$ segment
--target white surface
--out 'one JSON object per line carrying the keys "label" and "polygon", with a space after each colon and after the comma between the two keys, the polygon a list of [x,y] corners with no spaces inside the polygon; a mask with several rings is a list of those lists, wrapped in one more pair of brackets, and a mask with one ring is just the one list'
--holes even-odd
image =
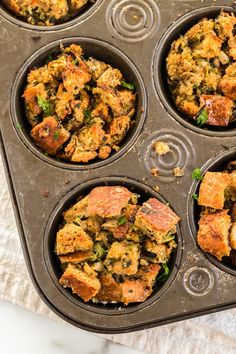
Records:
{"label": "white surface", "polygon": [[3,354],[58,354],[142,354],[141,352],[113,343],[95,335],[85,332],[66,323],[59,323],[48,318],[31,312],[17,306],[0,300],[0,339],[1,347],[0,352]]}

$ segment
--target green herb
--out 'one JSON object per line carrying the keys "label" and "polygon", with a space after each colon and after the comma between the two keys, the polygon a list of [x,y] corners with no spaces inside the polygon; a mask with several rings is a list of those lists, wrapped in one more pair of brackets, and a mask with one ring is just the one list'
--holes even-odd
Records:
{"label": "green herb", "polygon": [[175,238],[175,234],[173,234],[170,230],[165,237],[164,235],[163,242],[164,243],[168,242],[174,239]]}
{"label": "green herb", "polygon": [[102,247],[100,243],[96,243],[93,249],[94,254],[93,255],[90,259],[92,261],[96,261],[100,259],[106,254],[106,250]]}
{"label": "green herb", "polygon": [[197,124],[200,126],[204,125],[204,123],[205,125],[208,119],[208,114],[206,110],[205,109],[204,107],[200,112],[200,113],[197,118]]}
{"label": "green herb", "polygon": [[87,110],[84,110],[83,112],[85,119],[85,123],[88,123],[86,124],[90,123],[91,119],[91,111]]}
{"label": "green herb", "polygon": [[84,86],[87,91],[91,91],[92,90],[91,86],[86,84],[85,86]]}
{"label": "green herb", "polygon": [[44,156],[48,156],[49,155],[46,151],[44,154]]}
{"label": "green herb", "polygon": [[128,220],[127,219],[125,216],[120,216],[117,220],[118,225],[120,225],[121,226],[126,224]]}
{"label": "green herb", "polygon": [[49,62],[53,60],[53,59],[52,55],[49,54],[47,58],[47,62]]}
{"label": "green herb", "polygon": [[19,130],[23,129],[22,128],[22,126],[18,123],[16,123],[16,128]]}
{"label": "green herb", "polygon": [[106,260],[106,265],[108,266],[112,265],[111,266],[115,264],[117,261],[117,259],[115,258],[110,258]]}
{"label": "green herb", "polygon": [[75,65],[78,64],[78,59],[77,58],[73,60],[73,64]]}
{"label": "green herb", "polygon": [[192,199],[197,201],[198,199],[198,194],[194,193],[196,194],[192,194]]}
{"label": "green herb", "polygon": [[132,263],[132,260],[128,259],[123,259],[122,262],[122,267],[123,269],[127,269]]}
{"label": "green herb", "polygon": [[192,173],[192,179],[195,180],[201,180],[202,182],[203,178],[202,173],[200,168],[196,168]]}
{"label": "green herb", "polygon": [[49,116],[51,113],[51,105],[48,101],[44,99],[40,96],[37,96],[37,99],[39,107],[41,108],[46,116]]}
{"label": "green herb", "polygon": [[162,283],[167,279],[170,273],[170,271],[167,264],[165,263],[163,263],[162,266],[163,272],[156,280],[157,282]]}
{"label": "green herb", "polygon": [[130,90],[134,90],[135,88],[134,84],[125,82],[126,81],[121,81],[121,86]]}
{"label": "green herb", "polygon": [[55,131],[54,134],[54,138],[56,141],[59,137],[60,133],[59,131]]}

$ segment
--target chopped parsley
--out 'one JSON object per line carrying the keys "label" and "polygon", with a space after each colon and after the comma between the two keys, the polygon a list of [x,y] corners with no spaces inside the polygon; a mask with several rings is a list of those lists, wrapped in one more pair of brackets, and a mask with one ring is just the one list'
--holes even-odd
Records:
{"label": "chopped parsley", "polygon": [[130,90],[134,90],[135,88],[134,84],[125,82],[126,81],[121,81],[121,86]]}
{"label": "chopped parsley", "polygon": [[175,237],[175,236],[170,230],[165,237],[163,239],[163,243],[169,242],[170,241],[174,239]]}
{"label": "chopped parsley", "polygon": [[163,273],[158,277],[156,281],[160,283],[162,283],[169,277],[170,271],[168,265],[165,263],[163,263],[162,266]]}
{"label": "chopped parsley", "polygon": [[198,180],[202,181],[203,180],[203,176],[200,168],[197,168],[193,170],[192,175],[192,179],[194,180]]}
{"label": "chopped parsley", "polygon": [[92,90],[91,86],[86,84],[85,86],[84,86],[87,91],[91,91]]}
{"label": "chopped parsley", "polygon": [[46,100],[40,96],[37,96],[37,99],[39,107],[41,108],[46,116],[49,116],[50,115],[52,110],[51,108],[51,104]]}
{"label": "chopped parsley", "polygon": [[84,110],[83,113],[85,118],[85,122],[86,124],[90,123],[91,119],[91,111],[89,110]]}
{"label": "chopped parsley", "polygon": [[49,62],[53,60],[52,54],[51,56],[50,53],[47,57],[47,62]]}
{"label": "chopped parsley", "polygon": [[121,226],[125,225],[127,222],[128,221],[126,217],[124,216],[120,216],[117,221],[118,225]]}
{"label": "chopped parsley", "polygon": [[198,194],[194,193],[196,194],[192,194],[192,199],[198,201]]}
{"label": "chopped parsley", "polygon": [[197,124],[200,126],[204,125],[204,123],[205,125],[208,119],[208,114],[206,110],[205,109],[204,107],[200,112],[197,118]]}
{"label": "chopped parsley", "polygon": [[59,131],[55,131],[54,134],[54,138],[56,141],[59,137],[60,133]]}
{"label": "chopped parsley", "polygon": [[18,123],[16,123],[16,128],[19,130],[23,129],[22,128],[22,126]]}

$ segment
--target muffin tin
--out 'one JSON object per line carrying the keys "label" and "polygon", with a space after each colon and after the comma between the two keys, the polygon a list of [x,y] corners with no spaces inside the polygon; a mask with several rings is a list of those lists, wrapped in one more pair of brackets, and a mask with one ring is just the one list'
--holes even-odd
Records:
{"label": "muffin tin", "polygon": [[[196,243],[197,207],[191,196],[197,191],[198,183],[191,180],[191,173],[198,166],[204,171],[221,169],[229,161],[236,159],[235,130],[214,131],[198,128],[183,120],[171,103],[166,86],[164,64],[170,43],[177,36],[204,16],[216,16],[222,7],[229,11],[235,11],[230,1],[212,1],[146,0],[99,0],[77,18],[64,24],[48,28],[28,25],[10,15],[0,5],[1,75],[1,108],[0,135],[1,149],[24,254],[31,278],[40,296],[51,309],[68,322],[87,330],[103,333],[117,333],[135,331],[233,307],[235,306],[236,272],[200,250]],[[171,275],[163,286],[155,290],[152,296],[143,303],[124,306],[85,303],[57,284],[59,266],[53,254],[55,232],[62,211],[75,201],[76,197],[87,192],[97,185],[115,185],[123,185],[138,192],[143,200],[153,196],[164,202],[168,202],[181,219],[177,232],[178,250],[171,262]],[[114,65],[121,69],[128,81],[136,83],[138,95],[136,124],[125,140],[120,150],[105,161],[96,162],[86,165],[77,165],[60,161],[45,155],[36,147],[30,137],[24,117],[21,95],[27,72],[30,68],[41,63],[48,54],[58,50],[60,41],[65,44],[74,42],[82,45],[85,53]],[[157,140],[167,142],[172,150],[167,155],[157,156],[153,153],[152,144]],[[184,177],[175,177],[172,169],[178,166],[184,169]],[[152,168],[158,168],[161,176],[153,177],[150,172]],[[161,188],[158,194],[154,189],[157,185]]]}

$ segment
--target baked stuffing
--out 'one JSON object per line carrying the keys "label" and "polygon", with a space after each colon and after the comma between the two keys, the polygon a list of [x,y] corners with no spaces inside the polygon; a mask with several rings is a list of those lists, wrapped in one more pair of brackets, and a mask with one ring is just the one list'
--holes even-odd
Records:
{"label": "baked stuffing", "polygon": [[89,193],[63,213],[63,224],[56,234],[55,252],[61,262],[63,273],[59,281],[62,286],[71,290],[86,302],[90,300],[94,302],[119,302],[127,305],[131,302],[144,302],[152,293],[154,287],[164,281],[169,273],[168,264],[177,245],[175,241],[176,228],[179,218],[171,209],[154,198],[150,198],[146,203],[138,204],[138,195],[121,186],[105,186],[93,188]]}

